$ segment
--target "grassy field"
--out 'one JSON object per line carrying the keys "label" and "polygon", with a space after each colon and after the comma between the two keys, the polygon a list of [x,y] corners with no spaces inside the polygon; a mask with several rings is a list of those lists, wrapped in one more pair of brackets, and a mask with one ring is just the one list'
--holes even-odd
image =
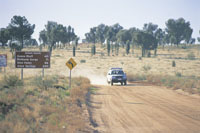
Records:
{"label": "grassy field", "polygon": [[[160,47],[158,50],[156,57],[144,58],[141,57],[141,51],[139,48],[135,48],[133,53],[126,55],[125,53],[125,49],[121,48],[118,56],[112,55],[107,57],[106,48],[99,45],[97,45],[97,55],[91,56],[89,43],[86,45],[79,45],[76,51],[76,57],[73,57],[77,64],[77,65],[72,71],[72,89],[69,89],[68,78],[69,74],[69,70],[65,64],[68,59],[72,57],[72,48],[64,49],[57,49],[53,51],[51,59],[51,69],[45,69],[45,79],[41,77],[42,73],[42,69],[24,69],[24,81],[19,80],[21,69],[15,69],[15,62],[9,49],[0,49],[0,54],[7,54],[8,58],[8,65],[4,74],[3,68],[0,73],[0,131],[19,132],[38,132],[53,131],[62,132],[69,131],[73,132],[78,131],[92,131],[92,129],[89,125],[89,116],[86,104],[86,95],[92,87],[91,87],[90,82],[93,84],[106,84],[106,77],[107,72],[110,67],[122,67],[127,74],[129,81],[140,81],[158,85],[163,85],[175,89],[180,89],[192,93],[200,94],[200,45],[191,46],[187,46],[187,48],[169,46],[164,48]],[[26,48],[22,51],[39,51],[39,48]],[[88,78],[82,78],[78,76],[83,76]]]}
{"label": "grassy field", "polygon": [[[90,47],[86,45],[79,47],[76,53],[76,57],[74,57],[75,61],[78,63],[77,67],[73,71],[75,73],[81,69],[93,68],[91,70],[97,71],[101,74],[105,75],[110,67],[121,67],[128,73],[134,73],[132,74],[143,73],[158,74],[176,75],[176,73],[181,73],[182,76],[196,77],[200,77],[200,73],[198,73],[200,70],[200,46],[195,46],[191,47],[191,46],[186,49],[179,48],[173,47],[167,47],[163,50],[162,48],[158,49],[158,56],[150,58],[141,58],[141,52],[139,49],[135,49],[133,54],[125,55],[125,49],[120,48],[119,56],[107,56],[106,52],[106,48],[102,48],[99,46],[97,46],[97,53],[95,56],[91,56]],[[70,48],[66,50],[62,49],[54,50],[51,59],[51,69],[45,69],[45,74],[55,74],[59,75],[68,76],[69,71],[65,64],[68,59],[72,56],[72,52]],[[6,69],[8,75],[10,73],[18,75],[20,74],[20,69],[15,69],[15,62],[13,58],[12,60],[11,54],[8,49],[4,50],[1,49],[0,52],[8,54],[8,66]],[[34,76],[41,75],[41,69],[24,69],[24,77]],[[24,51],[39,51],[38,47],[33,49],[24,49]],[[172,68],[172,62],[175,61],[176,66]]]}

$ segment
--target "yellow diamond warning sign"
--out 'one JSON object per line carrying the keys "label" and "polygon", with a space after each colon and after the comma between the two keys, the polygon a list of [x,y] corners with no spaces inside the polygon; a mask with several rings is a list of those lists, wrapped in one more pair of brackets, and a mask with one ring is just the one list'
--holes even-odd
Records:
{"label": "yellow diamond warning sign", "polygon": [[67,65],[70,70],[71,70],[78,64],[72,59],[74,58],[70,58],[66,63],[66,67]]}

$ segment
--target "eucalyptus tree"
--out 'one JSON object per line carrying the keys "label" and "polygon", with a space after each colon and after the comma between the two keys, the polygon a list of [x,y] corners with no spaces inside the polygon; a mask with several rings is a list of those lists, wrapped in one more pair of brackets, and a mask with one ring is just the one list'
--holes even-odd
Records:
{"label": "eucalyptus tree", "polygon": [[108,30],[108,26],[104,24],[101,24],[97,26],[96,29],[97,30],[96,34],[96,38],[97,42],[101,44],[101,45],[105,42],[106,38],[106,33]]}
{"label": "eucalyptus tree", "polygon": [[137,44],[138,43],[134,41],[134,37],[136,34],[136,33],[140,31],[138,28],[132,27],[128,29],[129,34],[130,32],[131,38],[131,43],[130,41],[132,49],[132,54],[134,54],[134,47],[135,45],[138,46]]}
{"label": "eucalyptus tree", "polygon": [[134,38],[133,38],[136,43],[140,46],[141,46],[142,53],[142,57],[144,57],[146,53],[147,50],[152,50],[156,48],[157,48],[157,41],[155,37],[151,34],[147,33],[143,31],[139,31],[135,34]]}
{"label": "eucalyptus tree", "polygon": [[[200,37],[197,37],[198,42],[200,43]],[[199,33],[200,35],[200,31],[199,29]]]}
{"label": "eucalyptus tree", "polygon": [[[162,34],[162,30],[160,28],[159,29],[157,24],[154,24],[150,22],[151,23],[145,23],[143,29],[143,31],[151,35],[158,40],[157,41],[157,42],[161,42],[163,38]],[[157,48],[158,47],[154,47],[154,53],[155,57],[157,53]],[[157,46],[157,44],[155,45]]]}
{"label": "eucalyptus tree", "polygon": [[158,28],[155,33],[155,34],[154,38],[155,36],[157,40],[159,45],[164,45],[164,43],[165,31],[164,31],[160,28]]}
{"label": "eucalyptus tree", "polygon": [[95,27],[91,28],[90,27],[90,32],[89,32],[85,34],[86,40],[88,43],[93,43],[94,45],[97,41],[97,28]]}
{"label": "eucalyptus tree", "polygon": [[28,21],[25,16],[21,17],[23,16],[13,16],[13,18],[12,18],[10,23],[8,27],[10,34],[12,37],[13,38],[19,41],[21,45],[21,49],[23,49],[24,45],[24,40],[26,40],[30,39],[32,34],[33,34],[35,28],[35,24],[31,25]]}
{"label": "eucalyptus tree", "polygon": [[0,42],[2,43],[2,47],[5,46],[5,45],[8,41],[10,38],[9,30],[6,28],[1,28],[0,31]]}
{"label": "eucalyptus tree", "polygon": [[128,55],[130,51],[130,41],[128,39],[126,42],[126,54]]}
{"label": "eucalyptus tree", "polygon": [[111,26],[109,26],[109,28],[107,32],[107,39],[112,42],[112,43],[117,42],[117,37],[116,36],[119,31],[123,29],[123,27],[119,24],[117,23]]}
{"label": "eucalyptus tree", "polygon": [[200,44],[200,37],[197,38],[197,39]]}
{"label": "eucalyptus tree", "polygon": [[40,33],[40,34],[39,38],[40,42],[47,44],[49,47],[49,51],[52,52],[53,48],[56,44],[61,42],[62,43],[64,44],[69,43],[73,41],[77,38],[77,36],[74,31],[74,29],[70,26],[67,27],[62,25],[63,24],[58,24],[57,22],[49,21],[48,21],[46,26],[45,24],[45,29],[43,29]]}
{"label": "eucalyptus tree", "polygon": [[48,42],[46,32],[45,28],[44,30],[40,31],[39,33],[39,37],[40,45],[41,45],[45,46]]}
{"label": "eucalyptus tree", "polygon": [[183,41],[184,41],[188,43],[191,38],[193,30],[190,26],[190,22],[185,21],[185,19],[181,18],[180,18],[176,20],[174,19],[169,19],[166,23],[166,32],[169,34],[170,38],[170,43],[175,44],[178,46],[182,40]]}
{"label": "eucalyptus tree", "polygon": [[122,30],[121,30],[117,33],[116,38],[117,38],[117,42],[119,42],[124,48],[124,44],[125,46],[128,40],[130,42],[132,40],[132,36],[130,32],[128,31],[130,30],[124,30],[126,29]]}
{"label": "eucalyptus tree", "polygon": [[155,34],[158,28],[158,25],[156,24],[154,24],[150,22],[151,23],[145,23],[143,27],[143,31],[144,31],[152,35],[156,35]]}

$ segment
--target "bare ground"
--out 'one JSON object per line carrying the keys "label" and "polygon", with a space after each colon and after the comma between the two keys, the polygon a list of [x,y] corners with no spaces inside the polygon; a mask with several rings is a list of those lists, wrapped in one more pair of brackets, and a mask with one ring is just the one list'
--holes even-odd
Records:
{"label": "bare ground", "polygon": [[182,94],[175,91],[171,90],[161,87],[146,85],[139,83],[134,83],[126,86],[118,86],[120,85],[110,86],[102,85],[98,86],[98,91],[92,97],[93,114],[93,118],[98,125],[96,128],[99,132],[114,133],[132,133],[137,132],[160,133],[164,132],[169,133],[200,133],[200,98],[189,95]]}

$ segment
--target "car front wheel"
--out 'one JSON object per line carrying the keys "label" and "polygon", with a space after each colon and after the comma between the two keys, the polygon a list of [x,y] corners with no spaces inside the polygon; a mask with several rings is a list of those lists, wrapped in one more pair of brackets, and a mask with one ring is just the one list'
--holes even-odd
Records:
{"label": "car front wheel", "polygon": [[124,81],[124,85],[127,85],[127,81]]}

